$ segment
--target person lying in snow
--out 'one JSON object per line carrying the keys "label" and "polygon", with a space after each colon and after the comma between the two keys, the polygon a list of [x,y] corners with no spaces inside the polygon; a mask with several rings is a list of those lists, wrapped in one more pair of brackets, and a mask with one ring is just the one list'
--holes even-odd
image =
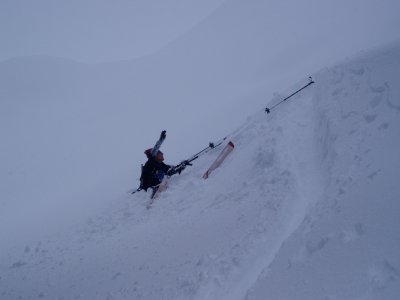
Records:
{"label": "person lying in snow", "polygon": [[148,149],[144,152],[148,159],[144,166],[142,168],[141,182],[140,189],[144,189],[146,192],[148,188],[156,188],[160,184],[163,179],[165,175],[170,176],[178,173],[180,174],[185,168],[187,164],[186,163],[182,163],[177,166],[168,165],[163,162],[164,158],[163,153],[159,150],[162,144],[166,137],[166,130],[162,131],[159,139],[153,148]]}

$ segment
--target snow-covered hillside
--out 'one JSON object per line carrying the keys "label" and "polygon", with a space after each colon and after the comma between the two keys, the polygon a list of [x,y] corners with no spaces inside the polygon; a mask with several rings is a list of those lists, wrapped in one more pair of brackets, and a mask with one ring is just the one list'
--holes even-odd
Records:
{"label": "snow-covered hillside", "polygon": [[[400,231],[399,207],[400,191],[398,184],[400,165],[399,151],[400,145],[400,49],[399,45],[366,54],[318,73],[318,84],[313,96],[313,140],[316,151],[312,161],[316,163],[322,189],[315,206],[306,212],[301,224],[284,243],[272,262],[258,277],[257,281],[247,293],[246,299],[265,299],[267,294],[273,299],[398,299],[400,295]],[[308,181],[311,177],[300,170],[298,179],[301,188],[306,190],[305,200],[317,194],[313,190],[317,183]],[[306,165],[310,164],[300,156],[294,158]],[[300,122],[295,130],[299,131],[305,125]],[[300,151],[293,145],[294,155]]]}
{"label": "snow-covered hillside", "polygon": [[[143,192],[132,195],[127,194],[129,186],[101,212],[96,212],[82,224],[59,229],[38,239],[14,235],[21,240],[14,241],[12,232],[3,235],[0,265],[0,299],[314,299],[398,299],[400,295],[400,222],[398,217],[400,193],[398,182],[400,163],[398,154],[400,150],[400,43],[360,55],[314,74],[316,84],[266,115],[262,108],[228,136],[237,146],[221,167],[206,180],[200,178],[218,153],[217,149],[200,158],[180,176],[174,176],[169,188],[148,210],[149,195]],[[275,95],[271,105],[304,83],[300,82]]]}
{"label": "snow-covered hillside", "polygon": [[[399,189],[397,185],[399,174],[400,42],[369,52],[359,52],[400,39],[400,2],[396,0],[260,0],[120,1],[118,5],[108,0],[67,1],[61,4],[46,0],[0,2],[0,235],[0,299],[344,299],[399,299]],[[127,192],[137,187],[144,150],[151,147],[164,128],[168,137],[162,147],[167,163],[175,164],[225,135],[235,143],[235,149],[222,166],[205,181],[200,177],[222,148],[211,151],[197,160],[179,176],[173,177],[170,187],[148,211],[149,195],[143,192],[132,195]],[[264,110],[307,82],[310,74],[317,83],[266,115]],[[100,62],[95,64],[78,63],[70,59]]]}

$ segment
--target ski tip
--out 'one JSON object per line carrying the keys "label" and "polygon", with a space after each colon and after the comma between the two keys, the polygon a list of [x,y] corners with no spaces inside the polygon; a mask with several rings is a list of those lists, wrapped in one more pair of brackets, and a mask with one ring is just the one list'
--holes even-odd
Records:
{"label": "ski tip", "polygon": [[229,141],[228,145],[232,147],[233,149],[235,147],[234,143],[231,141]]}

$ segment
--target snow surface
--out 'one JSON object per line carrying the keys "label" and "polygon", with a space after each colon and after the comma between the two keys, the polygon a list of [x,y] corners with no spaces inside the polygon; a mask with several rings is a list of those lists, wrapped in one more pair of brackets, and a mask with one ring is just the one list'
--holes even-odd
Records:
{"label": "snow surface", "polygon": [[[0,62],[0,299],[400,299],[399,169],[400,47],[399,41],[367,52],[358,51],[399,39],[399,1],[305,1],[246,1],[228,0],[210,16],[156,53],[139,59],[90,65],[48,56],[16,58]],[[172,178],[169,189],[148,210],[149,195],[143,192],[132,195],[128,193],[136,186],[144,149],[151,147],[162,129],[167,129],[167,139],[162,147],[168,163],[175,164],[225,135],[235,143],[235,149],[207,181],[200,178],[222,148],[201,157],[181,175]],[[317,83],[267,115],[263,110],[306,83],[310,74]]]}
{"label": "snow surface", "polygon": [[64,230],[62,234],[31,242],[10,243],[2,254],[0,267],[1,299],[10,299],[250,299],[398,299],[400,292],[400,229],[398,176],[400,168],[399,150],[400,112],[400,43],[356,57],[317,73],[313,76],[317,83],[298,96],[275,109],[268,115],[261,111],[248,118],[245,124],[228,136],[237,145],[231,155],[206,181],[200,177],[218,154],[217,149],[200,158],[180,176],[174,177],[167,189],[148,210],[149,194],[142,192],[132,196],[125,192],[108,204],[107,211],[93,216],[73,230]]}

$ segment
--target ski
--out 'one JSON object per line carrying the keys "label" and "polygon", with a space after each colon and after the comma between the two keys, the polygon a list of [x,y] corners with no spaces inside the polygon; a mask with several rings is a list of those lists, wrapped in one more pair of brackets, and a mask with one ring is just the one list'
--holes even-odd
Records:
{"label": "ski", "polygon": [[204,173],[203,178],[203,179],[207,179],[211,173],[212,172],[217,168],[220,166],[227,156],[231,153],[234,148],[234,145],[232,141],[229,141],[229,142],[224,148],[219,155],[211,165],[208,170]]}

